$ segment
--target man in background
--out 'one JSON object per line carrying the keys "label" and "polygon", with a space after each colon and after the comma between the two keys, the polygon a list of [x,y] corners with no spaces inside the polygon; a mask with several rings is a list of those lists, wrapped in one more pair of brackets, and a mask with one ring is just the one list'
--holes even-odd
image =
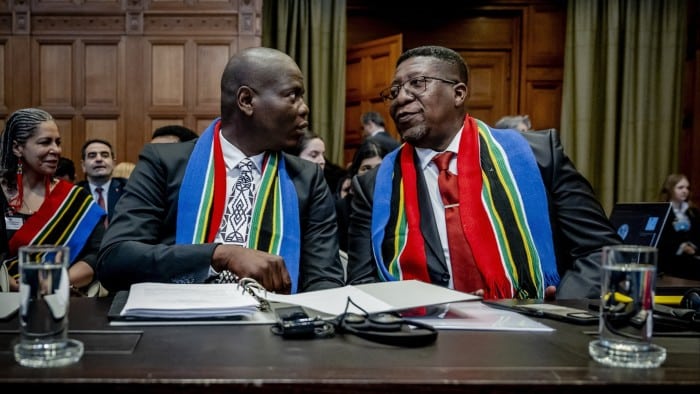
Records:
{"label": "man in background", "polygon": [[56,177],[61,178],[71,183],[75,183],[76,176],[76,172],[74,163],[72,160],[65,157],[60,157],[55,174]]}
{"label": "man in background", "polygon": [[385,123],[383,117],[377,112],[369,111],[371,112],[366,112],[361,115],[361,123],[363,128],[365,139],[374,141],[384,152],[382,153],[386,154],[398,147],[401,144],[391,136],[385,129]]}
{"label": "man in background", "polygon": [[95,200],[108,214],[106,224],[111,221],[117,201],[124,193],[124,189],[128,179],[113,177],[113,172],[115,164],[115,157],[112,146],[108,141],[99,139],[92,139],[85,142],[81,150],[82,159],[80,163],[87,179],[76,184],[89,190]]}
{"label": "man in background", "polygon": [[152,135],[151,143],[173,143],[190,141],[199,137],[197,133],[186,127],[179,125],[168,125],[157,128]]}

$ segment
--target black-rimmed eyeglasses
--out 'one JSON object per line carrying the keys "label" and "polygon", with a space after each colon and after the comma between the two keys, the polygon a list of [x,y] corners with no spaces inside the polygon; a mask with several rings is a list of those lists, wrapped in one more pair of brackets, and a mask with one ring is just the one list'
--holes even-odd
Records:
{"label": "black-rimmed eyeglasses", "polygon": [[428,80],[435,80],[454,85],[460,82],[459,81],[449,80],[436,77],[420,76],[408,80],[400,84],[394,84],[380,92],[380,96],[383,100],[388,101],[396,99],[400,93],[401,88],[403,88],[414,97],[426,91]]}

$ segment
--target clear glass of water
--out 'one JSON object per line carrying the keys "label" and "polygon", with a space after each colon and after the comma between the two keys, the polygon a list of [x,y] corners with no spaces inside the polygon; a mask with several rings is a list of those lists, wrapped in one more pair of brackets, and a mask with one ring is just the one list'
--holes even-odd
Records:
{"label": "clear glass of water", "polygon": [[14,348],[15,359],[21,365],[31,367],[55,367],[68,365],[79,361],[83,353],[83,342],[68,338],[69,280],[68,274],[69,256],[69,247],[48,245],[19,247],[20,291],[20,306],[19,311],[20,337]]}
{"label": "clear glass of water", "polygon": [[660,366],[666,359],[666,349],[652,343],[654,293],[658,252],[654,247],[635,245],[615,245],[604,247],[602,255],[602,264],[599,333],[598,339],[589,343],[589,353],[594,360],[609,366],[636,368],[651,368]]}

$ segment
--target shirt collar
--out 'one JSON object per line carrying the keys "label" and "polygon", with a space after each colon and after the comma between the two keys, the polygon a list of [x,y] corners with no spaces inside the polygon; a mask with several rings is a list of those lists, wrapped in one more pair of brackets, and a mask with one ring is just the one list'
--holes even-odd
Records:
{"label": "shirt collar", "polygon": [[[443,152],[436,151],[429,148],[415,148],[420,161],[421,168],[424,172],[436,155]],[[461,135],[463,131],[463,126],[455,135],[448,146],[444,151],[449,151],[453,152],[457,155],[459,148],[459,143],[461,139]]]}
{"label": "shirt collar", "polygon": [[[247,156],[237,147],[224,138],[220,131],[220,139],[222,150],[222,152],[228,173],[230,173],[236,166],[241,161]],[[265,152],[259,154],[248,158],[253,162],[253,163],[258,173],[262,173],[261,170]]]}

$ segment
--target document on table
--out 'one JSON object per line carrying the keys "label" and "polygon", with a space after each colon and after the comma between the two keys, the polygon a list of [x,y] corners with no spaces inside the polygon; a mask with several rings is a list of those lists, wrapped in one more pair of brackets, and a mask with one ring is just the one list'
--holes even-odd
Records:
{"label": "document on table", "polygon": [[207,317],[249,316],[258,310],[259,301],[236,284],[190,284],[150,283],[138,283],[131,286],[128,297],[120,315],[125,316],[143,318],[160,318],[187,319]]}
{"label": "document on table", "polygon": [[373,313],[403,310],[431,305],[438,305],[461,301],[480,300],[480,297],[439,286],[415,280],[383,282],[351,286],[293,294],[279,294],[251,288],[255,293],[255,297],[237,284],[183,284],[161,283],[140,283],[132,285],[129,292],[120,292],[116,294],[108,315],[114,325],[152,321],[156,324],[164,324],[168,322],[183,324],[200,321],[214,322],[219,319],[219,324],[228,324],[220,320],[235,320],[237,324],[274,323],[274,315],[268,312],[264,313],[258,310],[259,303],[258,299],[264,299],[268,302],[302,306],[312,313],[317,312],[325,318],[339,315],[346,311],[357,313]]}
{"label": "document on table", "polygon": [[[344,287],[287,295],[271,293],[258,295],[270,301],[298,305],[326,314],[334,316],[341,314],[346,311],[356,313],[373,313],[394,311],[461,301],[469,301],[480,300],[481,297],[416,280],[403,280],[405,281],[382,282],[358,285],[349,285]],[[348,303],[348,298],[361,309]]]}
{"label": "document on table", "polygon": [[433,316],[419,317],[410,317],[410,319],[420,321],[432,325],[435,329],[456,330],[481,330],[504,331],[538,331],[543,332],[554,331],[554,329],[517,312],[494,308],[486,305],[481,302],[460,302],[447,305],[440,313]]}

